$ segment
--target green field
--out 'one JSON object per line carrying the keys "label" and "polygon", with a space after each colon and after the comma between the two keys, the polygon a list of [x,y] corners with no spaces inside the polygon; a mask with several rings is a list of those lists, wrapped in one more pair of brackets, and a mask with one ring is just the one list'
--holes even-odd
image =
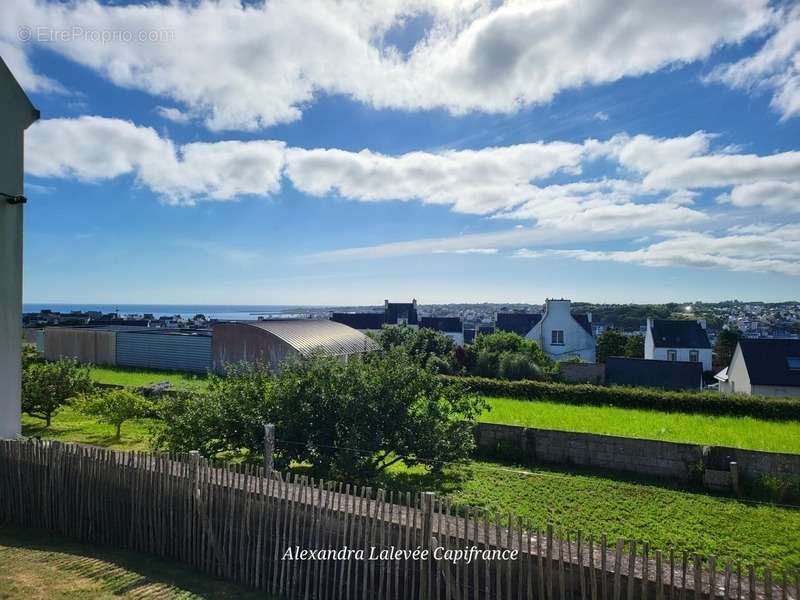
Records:
{"label": "green field", "polygon": [[150,598],[156,600],[179,599],[265,599],[264,594],[211,578],[181,565],[153,556],[76,543],[51,533],[22,529],[0,528],[0,600],[54,599],[67,600],[100,600]]}
{"label": "green field", "polygon": [[204,389],[206,385],[206,377],[188,373],[151,370],[129,369],[118,367],[104,367],[92,366],[91,371],[93,380],[99,383],[132,387],[149,385],[155,383],[170,382],[175,389],[190,390]]}
{"label": "green field", "polygon": [[603,434],[657,440],[726,446],[777,452],[800,453],[800,422],[795,421],[785,422],[767,421],[748,417],[734,417],[662,412],[623,408],[571,405],[539,401],[520,400],[504,398],[487,398],[490,408],[479,419],[484,422],[522,426],[527,427]]}
{"label": "green field", "polygon": [[51,427],[47,428],[43,420],[23,414],[22,419],[22,433],[26,436],[60,440],[113,448],[120,450],[150,450],[149,446],[151,419],[139,419],[126,422],[122,425],[121,438],[117,441],[114,436],[115,432],[113,425],[99,423],[95,417],[87,416],[78,412],[70,406],[63,406],[52,419]]}
{"label": "green field", "polygon": [[763,503],[755,503],[667,486],[662,482],[639,482],[553,469],[532,469],[473,460],[468,466],[447,468],[441,478],[435,478],[421,468],[409,469],[399,466],[387,475],[383,483],[388,489],[433,490],[447,495],[459,504],[482,508],[502,515],[512,511],[515,515],[531,519],[534,527],[544,527],[548,523],[573,533],[579,529],[597,539],[604,532],[611,541],[620,537],[648,542],[655,549],[698,552],[706,556],[754,561],[761,567],[800,568],[800,510]]}

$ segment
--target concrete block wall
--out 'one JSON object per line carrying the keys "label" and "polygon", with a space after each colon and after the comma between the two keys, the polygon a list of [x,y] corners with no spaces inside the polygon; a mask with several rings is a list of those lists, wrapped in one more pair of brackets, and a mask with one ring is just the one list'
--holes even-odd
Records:
{"label": "concrete block wall", "polygon": [[671,479],[683,482],[702,480],[705,470],[729,470],[730,461],[738,462],[740,475],[744,479],[754,480],[765,474],[800,477],[800,455],[793,455],[699,445],[592,434],[537,429],[495,424],[480,423],[475,427],[476,441],[479,451],[513,457],[531,464],[551,464],[595,468]]}

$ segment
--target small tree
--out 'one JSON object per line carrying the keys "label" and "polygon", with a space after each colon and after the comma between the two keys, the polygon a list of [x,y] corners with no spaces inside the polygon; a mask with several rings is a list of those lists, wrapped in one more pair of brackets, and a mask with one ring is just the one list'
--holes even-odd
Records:
{"label": "small tree", "polygon": [[645,337],[641,334],[636,334],[634,335],[628,336],[625,351],[625,356],[632,358],[644,358],[644,353]]}
{"label": "small tree", "polygon": [[82,396],[77,400],[76,404],[79,411],[85,414],[99,417],[100,421],[115,426],[115,437],[118,441],[121,436],[121,427],[124,422],[132,419],[145,417],[152,414],[154,407],[151,401],[141,395],[125,389],[112,389]]}
{"label": "small tree", "polygon": [[619,331],[614,329],[607,329],[598,337],[596,347],[597,361],[603,363],[609,357],[615,356],[616,357],[625,356],[628,341],[625,335]]}
{"label": "small tree", "polygon": [[31,416],[45,420],[47,428],[51,425],[52,416],[57,412],[60,407],[79,395],[91,392],[93,388],[89,367],[81,367],[75,360],[64,358],[54,362],[31,362],[24,369],[22,375],[22,410]]}
{"label": "small tree", "polygon": [[717,336],[714,348],[714,364],[720,367],[724,367],[729,365],[739,340],[741,337],[741,332],[736,328],[722,329]]}

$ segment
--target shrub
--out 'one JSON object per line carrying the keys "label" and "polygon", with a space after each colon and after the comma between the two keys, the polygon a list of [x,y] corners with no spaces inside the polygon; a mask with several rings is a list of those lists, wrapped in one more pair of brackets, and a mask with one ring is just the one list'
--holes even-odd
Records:
{"label": "shrub", "polygon": [[750,416],[763,419],[780,420],[800,420],[800,398],[773,398],[739,395],[723,395],[716,392],[673,392],[650,388],[638,388],[622,386],[603,386],[587,384],[570,384],[534,381],[506,381],[492,378],[442,376],[445,381],[460,380],[470,390],[484,395],[546,401],[568,404],[611,405],[620,407],[650,409],[668,412],[697,413],[717,415]]}
{"label": "shrub", "polygon": [[426,365],[433,356],[448,362],[448,372],[452,370],[454,343],[450,337],[438,331],[427,328],[416,328],[405,326],[385,327],[376,337],[376,341],[384,350],[389,351],[399,347],[421,365]]}
{"label": "shrub", "polygon": [[467,349],[466,366],[471,373],[485,377],[506,377],[501,371],[501,363],[504,363],[502,371],[507,374],[520,373],[524,375],[527,371],[529,377],[548,378],[556,371],[556,365],[538,346],[534,341],[525,338],[515,333],[502,331],[489,334],[479,335]]}
{"label": "shrub", "polygon": [[52,417],[60,407],[79,395],[91,392],[93,388],[89,367],[82,367],[73,359],[62,358],[54,362],[30,362],[22,372],[22,410],[31,416],[45,420],[46,426],[50,426]]}
{"label": "shrub", "polygon": [[140,394],[124,389],[105,389],[92,394],[80,396],[75,403],[78,410],[85,414],[99,417],[100,421],[115,426],[115,438],[119,440],[121,436],[121,427],[124,422],[133,419],[151,416],[153,409],[152,402]]}
{"label": "shrub", "polygon": [[497,372],[499,378],[511,380],[537,380],[542,379],[542,371],[534,361],[530,355],[522,352],[503,352],[499,358]]}

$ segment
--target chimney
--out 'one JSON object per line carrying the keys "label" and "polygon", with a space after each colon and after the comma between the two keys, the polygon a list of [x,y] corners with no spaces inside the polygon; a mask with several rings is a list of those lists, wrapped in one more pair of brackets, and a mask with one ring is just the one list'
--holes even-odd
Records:
{"label": "chimney", "polygon": [[653,325],[653,319],[652,317],[648,317],[647,320],[647,331],[651,330]]}
{"label": "chimney", "polygon": [[707,324],[706,319],[698,319],[697,321],[700,326],[705,330],[707,328]]}
{"label": "chimney", "polygon": [[589,324],[592,324],[592,314],[591,312],[587,312],[586,314]]}
{"label": "chimney", "polygon": [[412,305],[415,309],[417,306],[417,301],[415,297],[413,300],[412,298]]}
{"label": "chimney", "polygon": [[388,299],[385,299],[384,308],[387,309],[388,309],[389,301]]}

